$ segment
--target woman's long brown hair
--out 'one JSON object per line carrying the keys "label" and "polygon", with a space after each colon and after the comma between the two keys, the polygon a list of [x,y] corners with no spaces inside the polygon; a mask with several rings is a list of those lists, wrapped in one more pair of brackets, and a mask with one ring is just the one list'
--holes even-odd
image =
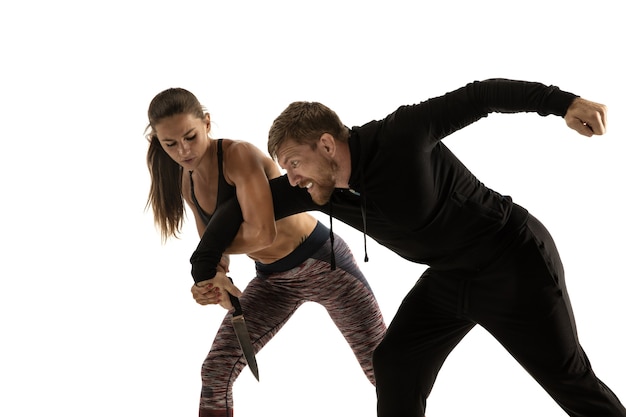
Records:
{"label": "woman's long brown hair", "polygon": [[176,237],[180,234],[185,214],[184,200],[182,194],[182,167],[166,153],[158,139],[155,127],[159,122],[165,118],[180,114],[190,114],[202,119],[205,113],[205,109],[191,92],[181,88],[171,88],[161,92],[154,97],[149,105],[148,114],[149,124],[146,128],[146,137],[149,142],[149,148],[147,154],[147,163],[151,178],[151,184],[146,207],[153,207],[154,221],[161,234],[163,243],[170,237]]}

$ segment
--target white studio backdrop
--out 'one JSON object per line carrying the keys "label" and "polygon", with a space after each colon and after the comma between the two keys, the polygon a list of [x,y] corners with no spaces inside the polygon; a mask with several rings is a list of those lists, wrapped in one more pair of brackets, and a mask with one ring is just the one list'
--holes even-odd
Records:
{"label": "white studio backdrop", "polygon": [[[149,100],[164,88],[179,86],[193,91],[212,113],[214,137],[248,140],[264,150],[267,131],[273,119],[293,100],[321,101],[337,111],[347,125],[358,125],[384,116],[403,104],[416,103],[479,79],[502,77],[549,83],[609,106],[608,135],[587,139],[568,129],[560,118],[534,115],[493,115],[447,138],[445,142],[484,183],[524,205],[549,228],[561,251],[581,340],[597,373],[623,400],[626,396],[623,328],[625,283],[623,194],[625,142],[622,39],[626,36],[619,2],[545,1],[317,1],[113,1],[102,3],[63,1],[4,2],[0,8],[0,121],[3,239],[0,268],[0,415],[14,417],[42,415],[85,416],[195,416],[200,388],[199,369],[225,311],[217,307],[200,307],[192,301],[189,257],[198,241],[195,226],[187,222],[182,239],[162,245],[145,205],[150,180],[145,163],[147,143],[143,136]],[[322,307],[312,304],[303,307],[259,356],[260,384],[245,370],[234,387],[236,417],[269,416],[376,416],[375,392]],[[490,336],[476,327],[446,361],[428,403],[428,415],[563,416],[563,412]],[[336,230],[350,245],[377,296],[387,322],[425,267],[407,262],[368,239],[369,263],[363,263],[362,235],[336,221]],[[242,288],[253,275],[253,263],[244,257],[234,257],[231,275]]]}

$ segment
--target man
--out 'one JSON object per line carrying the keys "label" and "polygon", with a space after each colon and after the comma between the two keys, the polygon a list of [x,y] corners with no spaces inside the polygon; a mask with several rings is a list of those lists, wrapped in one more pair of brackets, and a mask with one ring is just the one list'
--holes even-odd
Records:
{"label": "man", "polygon": [[[274,121],[269,134],[268,150],[279,162],[292,186],[288,187],[284,177],[273,181],[272,190],[276,218],[303,210],[321,210],[360,230],[408,260],[430,266],[404,300],[373,357],[377,385],[379,417],[424,416],[427,398],[440,368],[451,351],[477,323],[489,331],[543,387],[570,416],[626,416],[626,410],[615,395],[596,377],[578,339],[559,254],[546,228],[524,208],[482,184],[440,140],[492,112],[533,112],[564,117],[569,127],[586,136],[605,134],[606,107],[544,84],[500,79],[471,83],[455,91],[412,106],[403,106],[383,119],[348,130],[333,111],[318,103],[294,102]],[[236,221],[223,217],[221,227],[209,226],[191,260],[195,269],[211,266],[234,234]]]}

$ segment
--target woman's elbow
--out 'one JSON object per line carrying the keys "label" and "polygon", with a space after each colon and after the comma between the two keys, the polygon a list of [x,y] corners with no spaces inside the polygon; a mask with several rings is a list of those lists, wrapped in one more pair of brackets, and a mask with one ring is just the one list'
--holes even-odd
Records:
{"label": "woman's elbow", "polygon": [[257,241],[260,246],[266,247],[271,246],[274,242],[277,235],[277,231],[274,223],[273,227],[268,227],[262,228],[259,232],[257,237]]}
{"label": "woman's elbow", "polygon": [[276,238],[277,234],[275,223],[271,223],[273,224],[267,225],[250,227],[246,228],[244,234],[244,238],[248,245],[253,245],[255,248],[255,250],[260,250],[270,246],[273,244]]}

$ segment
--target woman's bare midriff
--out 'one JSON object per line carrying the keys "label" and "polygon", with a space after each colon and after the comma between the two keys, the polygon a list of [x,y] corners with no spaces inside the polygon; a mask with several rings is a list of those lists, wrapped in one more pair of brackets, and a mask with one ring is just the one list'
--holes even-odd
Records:
{"label": "woman's bare midriff", "polygon": [[310,234],[317,224],[317,219],[306,213],[302,213],[287,217],[276,222],[277,232],[276,239],[272,245],[259,251],[247,255],[252,259],[265,264],[269,264],[281,259],[293,252]]}

